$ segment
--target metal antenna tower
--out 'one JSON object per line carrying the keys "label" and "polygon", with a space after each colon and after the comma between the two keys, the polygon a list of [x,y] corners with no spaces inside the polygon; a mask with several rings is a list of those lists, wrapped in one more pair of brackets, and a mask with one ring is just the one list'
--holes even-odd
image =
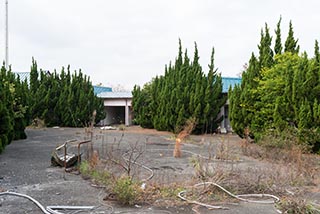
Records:
{"label": "metal antenna tower", "polygon": [[7,71],[9,68],[9,55],[8,50],[9,52],[8,43],[8,38],[9,40],[8,35],[8,0],[6,0],[5,3],[5,66]]}

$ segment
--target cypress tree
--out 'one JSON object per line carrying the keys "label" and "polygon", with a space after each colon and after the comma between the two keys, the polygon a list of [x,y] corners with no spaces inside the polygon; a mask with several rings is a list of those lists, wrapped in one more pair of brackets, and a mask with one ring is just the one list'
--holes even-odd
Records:
{"label": "cypress tree", "polygon": [[[0,153],[4,150],[5,146],[10,143],[8,138],[9,132],[13,129],[12,125],[10,121],[10,116],[8,110],[7,110],[5,102],[2,101],[4,100],[0,100]],[[0,89],[3,90],[3,88],[0,84]]]}
{"label": "cypress tree", "polygon": [[243,107],[241,103],[240,96],[241,98],[241,86],[235,85],[233,89],[230,88],[229,91],[229,113],[230,121],[232,128],[236,134],[237,133],[240,137],[244,138],[244,129],[249,125],[245,123],[244,122],[245,118],[247,118],[245,114],[243,112]]}
{"label": "cypress tree", "polygon": [[[9,140],[8,138],[9,132],[13,129],[12,125],[10,121],[11,121],[8,109],[7,108],[7,103],[8,101],[6,95],[8,88],[7,89],[3,83],[2,75],[0,75],[0,99],[0,153],[2,152],[7,144],[9,144]],[[2,70],[4,68],[3,66]]]}
{"label": "cypress tree", "polygon": [[287,124],[285,120],[283,119],[282,108],[281,103],[283,103],[282,98],[283,97],[277,97],[276,100],[275,106],[273,114],[273,126],[281,132],[285,129]]}
{"label": "cypress tree", "polygon": [[36,62],[34,60],[31,69],[33,85],[30,89],[39,83],[38,87],[35,91],[32,108],[32,118],[39,118],[45,120],[46,125],[51,126],[61,126],[82,127],[90,124],[92,120],[92,114],[96,109],[96,122],[104,118],[105,114],[102,100],[94,95],[93,87],[91,83],[90,78],[83,74],[81,70],[74,72],[71,76],[69,64],[66,73],[62,67],[60,75],[55,71],[52,73],[40,70],[40,80],[37,76],[38,74]]}
{"label": "cypress tree", "polygon": [[178,127],[176,128],[180,130],[174,130],[177,132],[181,131],[181,129],[184,125],[186,121],[185,113],[185,109],[184,105],[182,105],[179,111],[177,119],[175,126],[176,127]]}
{"label": "cypress tree", "polygon": [[314,52],[314,62],[311,61],[310,64],[309,69],[306,76],[307,80],[306,86],[310,89],[311,89],[310,93],[310,99],[308,100],[312,101],[312,99],[316,99],[316,98],[320,101],[319,95],[320,93],[320,57],[318,41],[316,39],[315,43]]}
{"label": "cypress tree", "polygon": [[314,58],[310,59],[305,52],[299,57],[299,47],[296,40],[293,35],[292,23],[290,23],[288,36],[286,40],[284,53],[281,52],[280,27],[281,18],[275,32],[277,36],[274,49],[276,54],[273,59],[273,64],[269,63],[267,51],[271,37],[267,34],[269,28],[265,27],[265,32],[261,30],[261,38],[259,46],[259,60],[252,54],[250,59],[248,68],[243,72],[241,86],[237,86],[231,91],[229,91],[229,105],[231,124],[233,129],[239,136],[243,137],[243,130],[248,127],[250,131],[250,136],[258,141],[262,135],[263,136],[271,130],[278,130],[281,137],[283,131],[294,130],[298,129],[292,133],[298,136],[300,141],[311,147],[313,152],[320,149],[319,135],[319,123],[320,107],[319,105],[320,83],[319,61],[320,59],[318,41],[315,42]]}
{"label": "cypress tree", "polygon": [[[239,89],[239,97],[238,102],[240,102],[241,110],[239,113],[242,115],[238,117],[244,119],[234,124],[240,126],[235,128],[239,136],[243,136],[244,129],[249,127],[249,130],[256,129],[258,128],[260,123],[255,119],[255,115],[257,106],[254,105],[259,101],[256,93],[252,93],[258,86],[258,81],[261,79],[260,64],[256,56],[252,53],[247,70],[243,72],[241,86]],[[252,135],[252,132],[249,134]]]}
{"label": "cypress tree", "polygon": [[320,64],[320,56],[319,49],[319,45],[317,40],[315,40],[314,55],[316,63],[316,67],[317,65],[319,70],[320,68],[319,69]]}
{"label": "cypress tree", "polygon": [[38,89],[39,87],[39,76],[37,67],[37,63],[34,59],[33,57],[32,60],[32,64],[30,74],[30,91],[32,95],[34,95]]}
{"label": "cypress tree", "polygon": [[276,36],[274,49],[274,53],[276,54],[280,54],[282,53],[282,49],[281,34],[281,22],[282,18],[280,15],[280,18],[277,24],[277,29],[275,31]]}
{"label": "cypress tree", "polygon": [[215,131],[218,127],[218,126],[223,119],[223,117],[218,118],[219,113],[222,106],[226,103],[227,99],[227,97],[222,94],[222,89],[223,87],[222,82],[222,78],[220,74],[219,75],[216,68],[215,70],[214,61],[214,48],[212,48],[211,58],[209,66],[209,70],[207,78],[207,86],[204,97],[204,103],[206,103],[205,110],[204,108],[204,113],[208,115],[204,118],[205,123],[207,124],[205,128],[205,132],[211,133]]}
{"label": "cypress tree", "polygon": [[14,137],[14,119],[13,114],[14,116],[13,107],[13,98],[10,90],[13,90],[12,85],[11,85],[7,75],[7,71],[4,64],[3,64],[0,71],[0,153],[3,151],[6,145],[10,144]]}
{"label": "cypress tree", "polygon": [[298,44],[298,40],[299,39],[295,40],[294,35],[292,23],[290,20],[289,26],[289,30],[287,38],[285,42],[285,46],[284,51],[287,52],[295,53],[299,53],[299,50],[300,48]]}
{"label": "cypress tree", "polygon": [[[208,131],[213,132],[215,127],[217,127],[216,112],[220,110],[221,104],[225,99],[222,95],[222,78],[217,74],[213,64],[213,53],[212,55],[211,66],[207,77],[203,72],[199,60],[198,48],[196,42],[193,61],[190,61],[186,50],[183,57],[181,41],[179,39],[179,52],[174,65],[171,65],[171,61],[165,68],[164,76],[157,77],[147,84],[142,88],[136,86],[133,91],[133,110],[135,117],[135,121],[142,126],[148,125],[149,128],[155,128],[159,130],[165,130],[178,132],[189,118],[195,117],[197,123],[194,132],[201,133]],[[220,101],[211,101],[216,98]],[[148,101],[142,104],[146,100]]]}
{"label": "cypress tree", "polygon": [[272,66],[273,62],[273,52],[271,46],[272,41],[272,37],[270,35],[268,26],[265,23],[265,31],[261,30],[261,36],[260,45],[258,46],[259,50],[259,60],[261,69],[263,67],[269,68],[268,67]]}
{"label": "cypress tree", "polygon": [[301,129],[307,129],[311,127],[312,121],[312,114],[310,106],[307,100],[306,100],[301,104],[299,114],[299,120],[298,127]]}
{"label": "cypress tree", "polygon": [[28,125],[30,118],[28,106],[28,86],[26,80],[23,82],[21,82],[19,76],[17,76],[14,81],[14,90],[13,95],[14,99],[13,103],[14,117],[14,139],[16,140],[20,139],[24,139],[27,137],[25,131],[25,127]]}
{"label": "cypress tree", "polygon": [[318,100],[319,99],[315,99],[313,103],[312,111],[313,113],[313,122],[317,128],[318,127],[320,126],[320,106]]}

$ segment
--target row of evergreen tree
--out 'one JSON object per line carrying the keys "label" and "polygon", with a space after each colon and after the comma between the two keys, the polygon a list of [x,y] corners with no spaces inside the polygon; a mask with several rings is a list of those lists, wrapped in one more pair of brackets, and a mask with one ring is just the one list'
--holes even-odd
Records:
{"label": "row of evergreen tree", "polygon": [[297,130],[300,139],[306,141],[315,150],[320,149],[320,81],[320,58],[318,42],[315,41],[314,56],[310,59],[306,52],[299,53],[298,39],[294,38],[292,23],[289,24],[289,32],[283,47],[281,40],[281,18],[275,31],[276,37],[273,49],[272,46],[272,37],[266,24],[264,30],[261,31],[261,40],[258,46],[259,52],[258,56],[252,53],[247,69],[242,73],[242,84],[229,91],[230,97],[230,116],[232,127],[238,135],[244,137],[244,130],[249,130],[250,136],[258,140],[272,130],[278,133],[287,132],[290,130]]}
{"label": "row of evergreen tree", "polygon": [[21,81],[19,76],[11,72],[11,68],[8,70],[2,65],[0,76],[0,153],[13,139],[22,139],[26,138],[25,129],[33,120],[43,120],[47,126],[56,126],[79,127],[88,126],[93,119],[93,112],[96,111],[94,118],[96,123],[105,117],[103,101],[95,95],[93,87],[89,78],[80,71],[71,74],[69,65],[66,72],[63,67],[59,75],[55,70],[52,74],[48,71],[38,70],[36,61],[32,60],[30,76],[30,81],[28,84],[27,80]]}
{"label": "row of evergreen tree", "polygon": [[37,64],[33,59],[30,75],[30,92],[32,95],[30,98],[30,109],[32,118],[36,118],[43,119],[47,126],[83,127],[88,126],[92,119],[94,110],[96,110],[95,122],[102,120],[105,116],[103,102],[101,99],[94,95],[94,90],[90,79],[79,70],[71,74],[70,70],[70,66],[68,66],[66,72],[64,66],[59,74],[55,71],[51,73],[42,70],[38,71]]}
{"label": "row of evergreen tree", "polygon": [[196,126],[193,133],[211,133],[215,131],[223,117],[218,118],[219,111],[226,101],[226,97],[222,93],[222,80],[221,76],[214,67],[214,49],[212,49],[211,61],[209,66],[209,70],[207,76],[203,71],[199,61],[198,49],[196,43],[193,61],[190,60],[187,53],[187,49],[183,54],[181,42],[179,39],[179,52],[174,64],[169,63],[165,68],[165,74],[162,76],[157,76],[150,82],[144,85],[144,87],[135,86],[133,92],[133,110],[135,121],[143,127],[152,128],[159,130],[164,130],[178,132],[181,130],[188,119],[193,118],[196,120]]}
{"label": "row of evergreen tree", "polygon": [[24,131],[25,127],[28,123],[29,118],[28,111],[28,99],[29,95],[28,90],[28,85],[26,81],[20,81],[19,76],[15,76],[11,71],[10,67],[8,71],[3,64],[1,68],[0,75],[0,153],[2,152],[6,145],[10,144],[12,140],[17,139],[23,139],[27,137]]}

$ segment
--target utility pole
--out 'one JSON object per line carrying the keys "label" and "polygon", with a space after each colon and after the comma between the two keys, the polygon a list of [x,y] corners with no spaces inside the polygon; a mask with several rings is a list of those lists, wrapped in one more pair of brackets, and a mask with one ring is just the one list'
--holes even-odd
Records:
{"label": "utility pole", "polygon": [[5,3],[5,66],[7,71],[9,68],[9,58],[8,54],[9,56],[8,50],[9,52],[8,43],[8,0],[6,0]]}

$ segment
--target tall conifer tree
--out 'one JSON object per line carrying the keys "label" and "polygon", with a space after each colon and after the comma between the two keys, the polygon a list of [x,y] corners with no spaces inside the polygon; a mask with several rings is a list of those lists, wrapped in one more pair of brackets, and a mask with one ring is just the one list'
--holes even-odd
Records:
{"label": "tall conifer tree", "polygon": [[299,50],[300,48],[298,44],[298,39],[296,39],[294,38],[294,34],[293,30],[292,21],[290,21],[289,26],[289,30],[287,38],[285,42],[285,46],[284,51],[287,52],[295,53],[299,53]]}
{"label": "tall conifer tree", "polygon": [[196,42],[193,61],[190,61],[186,50],[183,57],[181,41],[179,39],[179,52],[174,64],[166,66],[164,76],[157,77],[147,84],[142,89],[136,85],[133,91],[133,109],[135,117],[135,121],[143,127],[155,128],[159,130],[166,130],[179,132],[185,123],[190,117],[194,117],[197,122],[194,133],[213,132],[217,126],[217,114],[224,103],[225,99],[222,95],[222,81],[220,75],[219,76],[214,68],[213,60],[214,50],[212,53],[211,63],[208,76],[203,73],[199,60],[198,48]]}
{"label": "tall conifer tree", "polygon": [[281,34],[281,22],[282,18],[280,15],[280,18],[277,24],[277,27],[275,31],[276,36],[274,49],[274,53],[276,54],[280,54],[282,53],[282,49]]}

